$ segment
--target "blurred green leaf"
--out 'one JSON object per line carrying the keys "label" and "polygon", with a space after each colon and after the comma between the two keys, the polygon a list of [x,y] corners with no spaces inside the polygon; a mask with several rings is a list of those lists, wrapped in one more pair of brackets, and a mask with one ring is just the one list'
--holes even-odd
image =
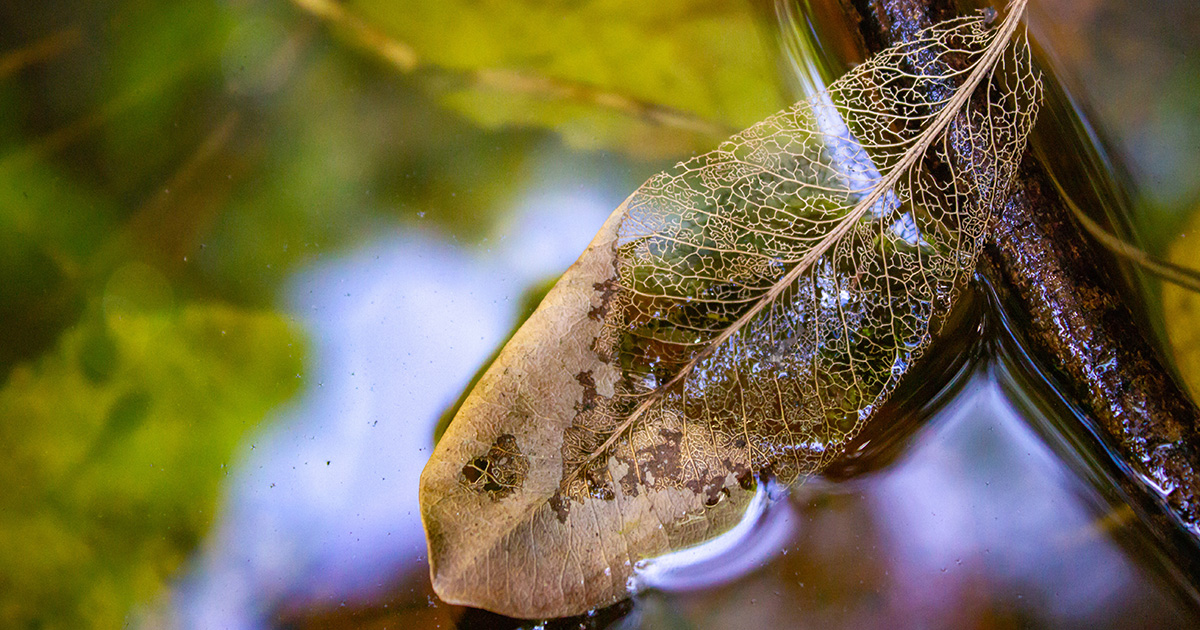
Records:
{"label": "blurred green leaf", "polygon": [[[1200,401],[1200,294],[1165,281],[1162,285],[1163,315],[1168,338],[1175,355],[1176,364],[1194,400]],[[1169,248],[1169,258],[1172,263],[1192,269],[1200,269],[1200,213],[1193,213],[1192,217]]]}
{"label": "blurred green leaf", "polygon": [[5,324],[0,330],[0,382],[13,362],[35,357],[53,343],[60,330],[74,321],[84,306],[79,279],[85,258],[98,248],[113,228],[108,218],[109,203],[86,185],[66,178],[55,169],[37,161],[3,168],[0,161],[0,287],[0,318]]}
{"label": "blurred green leaf", "polygon": [[60,13],[0,8],[0,20],[24,35],[16,47],[33,45],[64,25],[83,34],[79,48],[0,80],[0,278],[12,290],[0,293],[0,317],[18,324],[0,334],[0,375],[15,362],[39,355],[79,314],[93,283],[130,257],[154,259],[171,281],[194,293],[257,306],[271,305],[294,267],[406,222],[420,222],[472,241],[483,237],[526,180],[528,150],[548,140],[547,131],[482,130],[464,117],[436,105],[412,77],[402,77],[338,43],[315,37],[311,22],[285,3],[214,4],[196,0],[150,6],[131,0],[100,7],[68,0]]}
{"label": "blurred green leaf", "polygon": [[[733,130],[744,128],[783,105],[769,40],[749,3],[712,0],[668,0],[647,3],[634,0],[573,0],[501,2],[448,1],[409,3],[401,10],[387,0],[355,0],[345,5],[365,22],[412,49],[419,64],[468,73],[458,83],[445,86],[444,102],[486,126],[521,125],[556,129],[573,147],[613,148],[648,157],[672,157],[707,148]],[[655,107],[668,108],[712,125],[710,133],[668,127],[647,118]]]}
{"label": "blurred green leaf", "polygon": [[15,370],[0,395],[0,442],[7,450],[0,462],[0,478],[10,481],[0,499],[0,627],[27,628],[120,627],[131,605],[150,600],[194,548],[212,520],[218,490],[242,436],[297,388],[302,353],[295,328],[277,315],[215,304],[191,305],[178,310],[158,303],[116,304],[110,299],[108,308],[67,331],[51,354]]}

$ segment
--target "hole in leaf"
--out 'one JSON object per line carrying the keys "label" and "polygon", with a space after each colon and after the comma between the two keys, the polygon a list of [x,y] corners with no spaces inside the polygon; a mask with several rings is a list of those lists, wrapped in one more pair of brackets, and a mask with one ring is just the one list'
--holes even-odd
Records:
{"label": "hole in leaf", "polygon": [[478,457],[463,467],[462,472],[468,483],[475,483],[486,473],[489,463],[487,459],[483,457]]}

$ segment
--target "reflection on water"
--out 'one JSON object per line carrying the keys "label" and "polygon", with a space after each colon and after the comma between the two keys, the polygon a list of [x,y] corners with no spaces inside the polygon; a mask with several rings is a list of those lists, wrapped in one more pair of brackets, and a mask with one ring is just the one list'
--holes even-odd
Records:
{"label": "reflection on water", "polygon": [[[525,209],[485,253],[416,229],[382,238],[345,258],[316,265],[292,281],[291,309],[315,340],[304,396],[242,450],[243,457],[217,525],[190,574],[177,583],[172,602],[177,623],[186,628],[338,627],[353,628],[513,627],[534,625],[440,603],[429,587],[417,501],[417,478],[429,454],[436,419],[510,329],[523,292],[569,265],[620,198],[608,193],[570,191],[532,195],[521,204]],[[984,366],[954,398],[918,431],[908,449],[890,466],[837,483],[813,478],[779,501],[763,499],[737,530],[711,546],[642,565],[633,602],[592,616],[549,624],[565,627],[684,628],[792,627],[797,628],[977,627],[1200,628],[1196,604],[1178,598],[1132,534],[1141,526],[1127,507],[1111,505],[1052,444],[1071,442],[1047,433],[1075,418],[1041,418],[1033,407],[1013,405],[995,363]]]}
{"label": "reflection on water", "polygon": [[[616,2],[559,3],[531,21],[519,4],[459,2],[57,2],[0,4],[0,238],[1,372],[58,365],[87,334],[79,363],[28,395],[33,404],[71,396],[82,379],[106,379],[124,357],[93,316],[132,306],[217,313],[212,325],[237,312],[249,332],[276,328],[254,310],[274,306],[276,281],[316,253],[360,247],[344,258],[317,263],[290,280],[290,309],[314,345],[298,397],[241,446],[210,536],[173,586],[165,625],[186,628],[400,628],[532,626],[436,601],[430,589],[416,501],[418,475],[429,454],[433,424],[512,325],[523,293],[570,263],[626,192],[655,169],[596,151],[569,154],[550,138],[563,129],[577,142],[634,155],[676,155],[715,139],[623,118],[621,101],[588,115],[566,93],[530,107],[504,93],[471,95],[449,75],[375,67],[346,34],[309,15],[314,7],[372,8],[368,22],[386,36],[435,35],[419,54],[436,62],[441,34],[495,34],[496,21],[533,27],[485,40],[510,45],[532,72],[578,65],[578,77],[613,77],[610,88],[644,98],[651,114],[661,105],[708,113],[717,125],[756,119],[776,108],[769,73],[773,64],[828,81],[859,45],[838,24],[842,2],[789,0],[782,23],[810,33],[822,46],[789,49],[778,59],[761,59],[738,3],[726,3],[676,30],[651,10],[628,12]],[[1193,608],[1162,584],[1129,509],[1111,506],[1062,451],[1073,440],[1053,433],[1077,418],[1040,417],[985,371],[916,432],[893,440],[913,444],[855,464],[846,482],[812,480],[747,523],[746,540],[728,539],[702,565],[649,563],[635,602],[552,626],[585,627],[1200,627]],[[138,455],[171,445],[168,439],[128,431],[130,416],[162,428],[175,414],[147,415],[147,397],[184,400],[225,377],[225,366],[257,365],[225,347],[205,348],[214,362],[184,367],[168,346],[153,346],[165,358],[161,383],[152,368],[79,400],[111,401],[110,413],[63,413],[61,423],[74,434],[8,444],[18,500],[0,586],[36,584],[27,607],[46,619],[118,619],[134,597],[148,597],[209,520],[209,483],[226,451],[200,431],[169,435],[203,450],[204,458],[170,476],[157,460],[154,485],[136,484]],[[1048,0],[1031,5],[1031,26],[1075,77],[1132,163],[1142,199],[1134,221],[1155,248],[1177,236],[1200,191],[1196,152],[1199,67],[1195,0],[1137,3],[1124,0]],[[70,495],[42,491],[39,479],[73,481],[60,469],[88,445],[88,421],[124,427],[112,467],[129,475],[117,494],[85,480]],[[538,169],[554,172],[485,247],[463,246],[421,222],[464,237],[493,229],[496,213]],[[610,55],[554,25],[579,23],[576,5],[605,5],[596,34],[630,32]],[[247,410],[283,394],[271,372],[258,382],[211,392],[217,402],[247,396]],[[462,30],[413,19],[416,6],[464,20]],[[368,245],[354,244],[369,224],[388,226]],[[261,352],[266,367],[292,359]],[[201,408],[179,417],[211,420]],[[663,3],[669,17],[691,10]],[[171,344],[194,342],[182,328]]]}
{"label": "reflection on water", "polygon": [[[192,628],[327,627],[514,627],[522,622],[442,604],[430,592],[417,504],[417,478],[430,452],[432,429],[439,415],[508,330],[523,291],[569,264],[618,200],[579,192],[537,195],[487,252],[461,247],[418,231],[382,239],[343,259],[318,265],[295,280],[291,294],[294,311],[316,338],[316,360],[303,397],[247,449],[218,526],[191,574],[178,585],[173,602],[179,626]],[[1113,508],[1054,451],[1039,432],[1055,424],[1014,407],[986,363],[955,398],[918,431],[911,446],[890,466],[839,483],[812,479],[781,500],[768,501],[731,537],[696,553],[644,564],[633,604],[570,622],[571,627],[815,627],[961,627],[1192,627],[1200,620],[1147,568],[1137,548],[1114,542],[1137,523],[1124,508]]]}
{"label": "reflection on water", "polygon": [[1094,489],[1082,482],[1054,453],[1010,403],[994,378],[982,372],[922,430],[912,448],[888,470],[843,484],[812,483],[798,487],[787,504],[793,533],[763,565],[744,575],[726,575],[725,585],[690,588],[688,573],[656,593],[649,593],[621,627],[658,627],[683,622],[685,627],[721,628],[736,627],[857,628],[918,627],[1082,627],[1093,628],[1195,627],[1197,619],[1181,604],[1172,600],[1154,579],[1112,539],[1110,528],[1120,528],[1123,511],[1109,512]]}
{"label": "reflection on water", "polygon": [[637,562],[634,575],[629,581],[629,590],[634,594],[651,589],[673,592],[694,591],[719,587],[752,572],[768,562],[796,535],[797,521],[786,499],[787,489],[769,481],[758,485],[756,492],[740,521],[730,530],[711,540],[695,546]]}
{"label": "reflection on water", "polygon": [[586,191],[542,192],[523,201],[524,211],[486,253],[455,245],[418,231],[379,240],[344,259],[317,265],[293,280],[291,293],[292,310],[314,337],[314,361],[307,378],[306,393],[247,448],[239,477],[232,485],[222,516],[194,572],[178,587],[176,601],[182,626],[196,628],[260,628],[272,609],[289,601],[354,602],[377,596],[400,579],[426,580],[425,543],[417,503],[417,478],[431,450],[434,421],[509,330],[524,289],[567,267],[592,238],[595,228],[620,201]]}

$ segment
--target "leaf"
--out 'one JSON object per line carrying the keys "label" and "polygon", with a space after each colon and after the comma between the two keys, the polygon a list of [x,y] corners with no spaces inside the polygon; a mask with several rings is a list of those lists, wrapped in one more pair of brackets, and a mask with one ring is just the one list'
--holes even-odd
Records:
{"label": "leaf", "polygon": [[697,543],[727,530],[739,517],[764,475],[789,484],[834,460],[928,346],[973,267],[990,217],[1008,195],[1037,107],[1041,86],[1023,37],[1015,37],[1025,2],[1018,0],[1002,24],[992,29],[984,15],[948,21],[870,59],[819,94],[744,131],[714,150],[652,178],[621,205],[480,380],[445,433],[421,479],[421,500],[434,587],[443,599],[525,618],[576,614],[623,598],[636,561]]}
{"label": "leaf", "polygon": [[137,293],[108,292],[105,317],[94,316],[67,330],[53,349],[38,360],[17,367],[0,391],[0,442],[5,448],[0,477],[7,481],[0,508],[0,628],[123,628],[134,605],[150,603],[198,546],[214,515],[218,494],[241,437],[297,388],[302,354],[298,330],[281,315],[212,304],[148,310],[136,307]]}
{"label": "leaf", "polygon": [[[388,0],[355,0],[345,3],[346,10],[412,50],[417,65],[501,80],[450,80],[441,92],[443,103],[486,127],[525,126],[554,130],[575,148],[620,150],[646,158],[673,158],[702,150],[728,134],[664,126],[620,107],[619,103],[644,102],[653,111],[662,108],[733,130],[751,124],[781,104],[769,37],[763,37],[760,19],[749,3],[714,0],[662,0],[650,3],[631,0],[526,0],[514,2],[444,1],[397,4]],[[560,85],[537,95],[510,87],[521,79]],[[604,94],[601,98],[581,97],[592,91]]]}

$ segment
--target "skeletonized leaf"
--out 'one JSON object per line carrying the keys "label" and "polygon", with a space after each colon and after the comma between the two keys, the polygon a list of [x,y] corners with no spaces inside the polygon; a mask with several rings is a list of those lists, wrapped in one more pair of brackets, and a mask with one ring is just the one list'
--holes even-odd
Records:
{"label": "skeletonized leaf", "polygon": [[763,474],[789,484],[835,459],[927,347],[972,270],[992,211],[1006,199],[1035,114],[1041,85],[1017,26],[1026,0],[1017,0],[1002,23],[993,28],[985,16],[952,20],[872,58],[818,94],[738,134],[715,150],[651,178],[613,213],[592,243],[503,350],[465,401],[421,477],[421,502],[434,587],[443,599],[524,618],[571,615],[621,599],[637,560],[701,542],[728,529],[738,519]]}

